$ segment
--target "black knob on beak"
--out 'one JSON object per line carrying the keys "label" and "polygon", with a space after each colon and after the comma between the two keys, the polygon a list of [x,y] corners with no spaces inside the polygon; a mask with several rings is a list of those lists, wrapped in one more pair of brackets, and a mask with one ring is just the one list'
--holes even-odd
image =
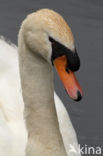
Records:
{"label": "black knob on beak", "polygon": [[74,52],[73,52],[70,50],[69,49],[67,54],[66,52],[67,60],[67,68],[68,68],[72,71],[74,72],[78,70],[80,67],[80,59],[77,53],[76,49],[76,47]]}

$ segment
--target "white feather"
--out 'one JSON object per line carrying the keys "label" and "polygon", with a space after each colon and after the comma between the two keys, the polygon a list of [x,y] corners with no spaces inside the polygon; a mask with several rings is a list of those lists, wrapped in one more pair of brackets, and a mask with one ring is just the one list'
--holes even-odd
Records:
{"label": "white feather", "polygon": [[[8,43],[3,39],[0,39],[0,156],[25,156],[25,151],[27,140],[27,133],[24,120],[23,115],[24,106],[22,98],[20,81],[19,72],[18,59],[17,48],[14,44]],[[77,150],[78,144],[75,132],[71,122],[68,114],[63,104],[57,95],[54,92],[55,103],[58,119],[60,130],[64,144],[68,156],[79,156],[79,154],[75,153],[69,153],[70,145],[73,145]]]}
{"label": "white feather", "polygon": [[17,47],[12,44],[11,45],[2,39],[0,41],[0,156],[25,156],[25,148],[27,140],[27,134],[23,117],[23,112],[24,106],[21,94],[20,87],[20,82],[18,66],[18,62]]}

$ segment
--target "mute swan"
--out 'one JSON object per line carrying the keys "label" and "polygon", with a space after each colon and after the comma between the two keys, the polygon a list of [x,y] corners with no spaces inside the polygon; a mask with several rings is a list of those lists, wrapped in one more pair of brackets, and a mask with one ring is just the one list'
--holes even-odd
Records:
{"label": "mute swan", "polygon": [[[0,41],[0,79],[1,83],[0,92],[0,155],[5,156],[45,156],[80,156],[79,153],[70,152],[70,144],[77,150],[78,144],[76,137],[75,131],[71,123],[70,119],[64,106],[54,91],[53,83],[52,64],[55,66],[60,76],[66,90],[70,97],[77,101],[81,99],[82,95],[82,91],[72,71],[76,71],[80,65],[80,61],[75,49],[73,36],[71,30],[62,17],[57,13],[51,10],[47,9],[42,9],[38,11],[29,15],[23,22],[19,32],[18,42],[19,60],[19,66],[18,64],[18,59],[17,48],[12,43],[11,45],[7,43],[2,39]],[[20,66],[20,75],[19,72],[19,68]],[[21,77],[21,83],[19,82]],[[21,99],[23,94],[23,100]],[[21,92],[21,87],[22,89],[22,95]]]}

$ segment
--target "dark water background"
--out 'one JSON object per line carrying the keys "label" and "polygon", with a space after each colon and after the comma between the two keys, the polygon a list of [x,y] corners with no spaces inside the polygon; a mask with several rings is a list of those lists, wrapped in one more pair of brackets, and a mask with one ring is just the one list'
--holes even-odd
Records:
{"label": "dark water background", "polygon": [[[53,1],[47,0],[0,0],[0,33],[15,43],[17,43],[17,34],[21,23],[27,14],[35,11],[41,8],[49,8],[53,9],[63,15],[63,16],[71,27],[74,34],[75,39],[75,43],[81,60],[81,66],[80,70],[76,74],[83,88],[84,92],[84,97],[82,101],[78,103],[73,102],[66,94],[62,85],[55,71],[55,87],[58,94],[61,98],[65,105],[69,113],[75,129],[78,136],[79,142],[82,146],[86,145],[95,147],[100,146],[103,153],[103,0],[57,0]],[[87,155],[92,155],[92,153],[91,153]]]}

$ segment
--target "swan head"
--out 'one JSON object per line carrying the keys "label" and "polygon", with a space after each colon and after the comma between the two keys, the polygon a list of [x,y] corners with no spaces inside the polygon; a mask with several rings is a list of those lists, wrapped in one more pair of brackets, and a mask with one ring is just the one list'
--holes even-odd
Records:
{"label": "swan head", "polygon": [[77,81],[73,72],[77,71],[79,69],[80,65],[80,60],[75,47],[74,42],[74,38],[71,29],[61,15],[54,11],[49,9],[41,9],[27,16],[27,18],[23,21],[19,34],[19,38],[20,38],[22,33],[22,38],[26,46],[28,46],[32,51],[36,53],[41,57],[42,57],[51,64],[55,66],[60,77],[68,94],[70,95],[70,97],[76,101],[79,101],[82,97],[82,90]]}

